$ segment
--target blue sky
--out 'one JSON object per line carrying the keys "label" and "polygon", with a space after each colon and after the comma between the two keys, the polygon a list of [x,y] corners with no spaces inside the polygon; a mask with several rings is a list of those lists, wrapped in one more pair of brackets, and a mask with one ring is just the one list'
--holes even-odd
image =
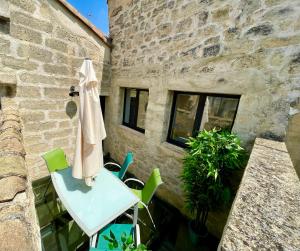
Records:
{"label": "blue sky", "polygon": [[110,34],[109,33],[109,29],[108,12],[107,0],[66,0],[74,7],[85,17],[98,28],[106,35]]}

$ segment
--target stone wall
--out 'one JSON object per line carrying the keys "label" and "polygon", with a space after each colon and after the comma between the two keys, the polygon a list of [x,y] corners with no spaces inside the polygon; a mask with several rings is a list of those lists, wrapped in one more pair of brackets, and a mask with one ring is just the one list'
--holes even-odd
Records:
{"label": "stone wall", "polygon": [[[285,137],[290,105],[299,95],[300,69],[299,62],[300,54],[300,4],[298,0],[175,0],[109,0],[110,30],[113,47],[111,54],[112,62],[112,72],[111,91],[114,95],[109,98],[109,111],[110,117],[106,122],[108,129],[107,149],[115,159],[121,161],[127,150],[134,151],[135,163],[130,170],[140,178],[146,180],[155,165],[160,168],[165,185],[159,189],[158,195],[180,209],[183,209],[183,199],[180,185],[179,175],[182,169],[183,150],[166,142],[169,123],[173,90],[214,93],[239,94],[241,98],[233,129],[240,137],[246,147],[250,150],[256,135],[283,140]],[[122,87],[132,87],[149,89],[149,100],[146,117],[145,135],[122,126],[123,92]],[[208,222],[218,222],[219,228],[213,232],[219,236],[226,221],[213,217]]]}
{"label": "stone wall", "polygon": [[297,101],[293,102],[291,109],[288,128],[287,139],[287,148],[289,152],[295,168],[298,175],[300,178],[300,113],[298,113],[300,110],[300,97]]}
{"label": "stone wall", "polygon": [[73,98],[69,97],[69,90],[72,85],[77,86],[79,81],[78,71],[85,57],[90,57],[93,61],[98,79],[102,86],[101,93],[107,96],[110,79],[110,49],[106,38],[98,31],[87,22],[83,22],[76,11],[70,11],[70,7],[62,0],[0,0],[0,14],[5,17],[8,22],[8,29],[4,22],[0,22],[0,76],[6,79],[16,79],[16,87],[13,96],[20,108],[20,112],[24,125],[24,141],[27,154],[26,158],[32,178],[36,179],[49,174],[41,157],[42,153],[59,146],[65,150],[70,162],[72,162],[77,124],[78,97]]}
{"label": "stone wall", "polygon": [[300,181],[293,167],[291,160],[284,143],[257,138],[237,194],[230,213],[218,250],[226,251],[245,250],[299,250],[300,244]]}
{"label": "stone wall", "polygon": [[35,214],[34,197],[31,184],[31,180],[28,174],[27,166],[25,162],[25,151],[23,145],[21,121],[17,107],[10,99],[1,99],[2,109],[0,112],[0,195],[0,250],[11,251],[19,250],[28,251],[36,251],[41,250],[40,235],[37,219]]}

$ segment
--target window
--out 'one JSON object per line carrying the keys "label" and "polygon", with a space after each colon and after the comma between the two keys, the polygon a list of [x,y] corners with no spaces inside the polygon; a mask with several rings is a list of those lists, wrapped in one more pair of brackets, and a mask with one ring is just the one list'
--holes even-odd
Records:
{"label": "window", "polygon": [[127,126],[131,128],[144,133],[145,131],[145,125],[146,113],[148,102],[148,98],[149,94],[148,90],[138,89],[129,88],[125,88],[124,97],[124,102],[123,121],[123,125]]}
{"label": "window", "polygon": [[196,136],[197,132],[204,129],[209,130],[215,128],[231,130],[233,125],[238,107],[240,96],[236,95],[206,94],[175,92],[174,95],[171,116],[167,140],[169,142],[184,147],[188,137]]}

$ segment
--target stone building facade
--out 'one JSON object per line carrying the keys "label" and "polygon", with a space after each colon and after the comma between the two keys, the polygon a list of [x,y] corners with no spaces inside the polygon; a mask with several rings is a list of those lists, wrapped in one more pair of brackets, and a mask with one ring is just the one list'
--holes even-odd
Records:
{"label": "stone building facade", "polygon": [[[300,68],[299,64],[300,52],[300,5],[298,0],[228,0],[224,1],[214,0],[108,0],[110,21],[110,34],[112,41],[111,61],[112,65],[111,91],[113,95],[109,97],[109,117],[106,122],[108,133],[106,148],[114,158],[121,161],[126,152],[134,151],[135,163],[130,171],[140,178],[146,180],[154,166],[159,166],[165,185],[158,190],[158,195],[183,211],[183,200],[179,176],[181,172],[184,150],[167,142],[172,102],[174,91],[241,95],[233,129],[239,136],[247,148],[251,149],[255,137],[260,136],[284,141],[291,107],[300,95]],[[122,125],[124,98],[124,91],[126,87],[146,89],[150,91],[145,121],[145,134]],[[220,217],[209,216],[210,226],[220,225]],[[223,227],[213,232],[220,236]],[[300,147],[298,142],[293,147]]]}
{"label": "stone building facade", "polygon": [[85,57],[90,57],[93,61],[98,79],[101,84],[101,93],[107,96],[110,79],[110,46],[105,36],[83,18],[72,7],[62,0],[0,0],[0,75],[2,87],[6,85],[10,87],[9,91],[1,91],[0,96],[8,96],[13,97],[19,107],[24,129],[23,135],[26,153],[26,159],[33,180],[49,174],[41,157],[44,152],[56,147],[64,148],[70,162],[72,161],[78,120],[77,121],[78,97],[69,97],[70,86],[77,86],[79,82],[79,69]]}

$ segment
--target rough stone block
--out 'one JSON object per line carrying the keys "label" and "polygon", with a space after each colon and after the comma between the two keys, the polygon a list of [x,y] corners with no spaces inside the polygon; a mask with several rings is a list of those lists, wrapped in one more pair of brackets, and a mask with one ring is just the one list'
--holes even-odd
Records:
{"label": "rough stone block", "polygon": [[212,17],[213,21],[216,21],[217,22],[225,20],[229,18],[229,13],[230,7],[228,6],[224,6],[226,7],[223,7],[213,11],[212,13]]}
{"label": "rough stone block", "polygon": [[24,100],[20,101],[19,106],[21,109],[36,110],[55,110],[56,108],[56,102],[52,100],[33,100],[27,99],[29,100]]}
{"label": "rough stone block", "polygon": [[31,145],[29,146],[31,147],[27,147],[26,151],[28,155],[31,154],[41,154],[48,150],[49,149],[49,145],[44,143],[40,143]]}
{"label": "rough stone block", "polygon": [[52,60],[52,52],[49,51],[33,45],[29,45],[21,44],[20,45],[17,51],[17,52],[20,57],[25,57],[35,59],[42,62],[51,62]]}
{"label": "rough stone block", "polygon": [[21,111],[21,117],[24,122],[24,123],[31,122],[36,122],[41,121],[45,119],[45,113],[43,112],[38,112],[30,110],[25,110],[27,111],[22,110],[24,111]]}
{"label": "rough stone block", "polygon": [[60,64],[69,64],[70,59],[69,57],[65,55],[60,53],[56,53],[55,59],[56,57],[56,62]]}
{"label": "rough stone block", "polygon": [[46,21],[44,21],[40,19],[35,18],[31,16],[21,12],[19,12],[13,11],[15,12],[11,12],[11,20],[15,23],[23,25],[29,27],[33,29],[44,31],[48,33],[52,32],[53,28],[53,25],[50,23]]}
{"label": "rough stone block", "polygon": [[14,58],[14,57],[7,56],[3,56],[2,59],[2,61],[3,65],[13,69],[20,69],[24,70],[24,69],[28,70],[32,70],[37,69],[38,65],[35,63],[28,60]]}
{"label": "rough stone block", "polygon": [[118,15],[118,13],[122,11],[123,7],[122,6],[118,6],[118,7],[113,9],[110,16],[113,17],[117,15]]}
{"label": "rough stone block", "polygon": [[26,73],[22,73],[20,76],[20,80],[26,83],[30,83],[31,84],[35,83],[40,84],[45,84],[52,85],[56,82],[55,81],[54,77],[50,76],[43,75],[37,74]]}
{"label": "rough stone block", "polygon": [[57,122],[53,121],[49,121],[45,122],[38,122],[26,123],[25,126],[25,131],[27,132],[44,131],[49,130],[56,129],[57,125]]}
{"label": "rough stone block", "polygon": [[12,153],[19,156],[25,156],[25,150],[24,150],[22,142],[20,142],[20,140],[15,138],[14,135],[14,134],[11,135],[6,137],[6,139],[0,141],[0,157],[1,155],[3,156],[7,153],[11,154]]}
{"label": "rough stone block", "polygon": [[61,41],[57,39],[46,39],[45,43],[47,47],[57,50],[62,52],[67,53],[68,49],[68,45],[64,42]]}
{"label": "rough stone block", "polygon": [[215,44],[219,43],[220,40],[220,36],[213,36],[215,37],[211,37],[205,40],[204,43],[206,45]]}
{"label": "rough stone block", "polygon": [[57,27],[55,31],[56,34],[58,38],[59,38],[67,42],[67,41],[69,42],[73,42],[77,44],[79,42],[79,38],[74,34],[73,34],[67,30],[62,27]]}
{"label": "rough stone block", "polygon": [[20,97],[27,97],[40,98],[41,96],[41,91],[39,87],[23,86],[18,86],[17,89],[17,96]]}
{"label": "rough stone block", "polygon": [[29,232],[29,227],[28,229],[27,223],[23,217],[18,216],[21,214],[17,213],[12,213],[12,214],[3,219],[0,220],[0,250],[12,251],[16,250],[29,251],[35,250],[34,249],[32,245],[32,238]]}
{"label": "rough stone block", "polygon": [[61,147],[65,148],[65,147],[69,146],[69,137],[66,138],[58,139],[53,140],[53,143],[54,147]]}
{"label": "rough stone block", "polygon": [[7,73],[4,72],[0,73],[0,84],[4,84],[15,85],[17,84],[17,80],[16,75],[15,73]]}
{"label": "rough stone block", "polygon": [[70,71],[68,67],[64,65],[47,64],[45,64],[43,68],[44,68],[45,72],[55,75],[69,75],[70,73]]}
{"label": "rough stone block", "polygon": [[64,99],[68,97],[69,95],[69,89],[65,88],[44,88],[44,93],[45,97],[56,99]]}
{"label": "rough stone block", "polygon": [[19,25],[11,24],[11,27],[10,32],[11,36],[21,40],[23,40],[34,43],[39,44],[41,44],[43,40],[42,39],[42,35],[41,33]]}
{"label": "rough stone block", "polygon": [[272,33],[273,32],[273,28],[272,25],[268,24],[264,24],[256,26],[255,26],[249,29],[246,33],[246,35],[253,35],[258,36],[256,35],[266,36]]}
{"label": "rough stone block", "polygon": [[275,37],[263,39],[261,42],[261,46],[265,48],[269,48],[284,47],[294,45],[296,45],[300,43],[300,36],[298,35],[293,35],[295,36],[279,37]]}
{"label": "rough stone block", "polygon": [[299,226],[300,194],[300,183],[292,164],[284,143],[261,139],[256,139],[248,164],[246,168],[238,191],[224,230],[222,240],[219,245],[219,250],[297,250],[300,244]]}
{"label": "rough stone block", "polygon": [[211,45],[213,46],[205,47],[203,50],[203,55],[204,57],[215,56],[220,52],[220,45]]}
{"label": "rough stone block", "polygon": [[208,17],[208,13],[207,11],[203,11],[199,13],[198,16],[198,26],[200,27],[206,24],[207,22]]}
{"label": "rough stone block", "polygon": [[79,81],[79,79],[75,78],[73,78],[69,77],[71,78],[61,77],[56,77],[55,79],[57,84],[60,86],[70,86],[74,85],[74,86],[78,85]]}
{"label": "rough stone block", "polygon": [[[42,143],[43,140],[42,135],[35,135],[27,134],[26,130],[25,128],[24,135],[24,141],[23,139],[25,148],[26,150],[28,146],[29,147],[34,144],[38,143]],[[27,163],[28,154],[26,157],[26,161]]]}
{"label": "rough stone block", "polygon": [[9,54],[10,52],[10,41],[5,39],[0,38],[0,53],[5,54]]}
{"label": "rough stone block", "polygon": [[68,117],[66,111],[62,110],[64,111],[50,111],[49,114],[49,118],[52,119],[67,119]]}
{"label": "rough stone block", "polygon": [[24,158],[21,156],[4,156],[6,157],[0,156],[0,178],[11,176],[16,175],[14,176],[26,177],[27,175],[27,171],[25,165]]}
{"label": "rough stone block", "polygon": [[0,195],[0,202],[9,201],[10,201],[14,198],[16,194],[20,192],[25,191],[26,187],[26,180],[22,178],[15,176],[9,176],[11,177],[7,177],[0,179],[0,188],[1,186]]}
{"label": "rough stone block", "polygon": [[31,0],[9,0],[9,2],[10,2],[16,6],[23,9],[24,10],[30,13],[33,13],[36,9],[34,2]]}
{"label": "rough stone block", "polygon": [[192,23],[193,19],[191,17],[187,17],[189,18],[186,18],[179,22],[176,27],[176,32],[188,32],[190,30]]}
{"label": "rough stone block", "polygon": [[45,132],[44,135],[46,140],[50,140],[59,138],[68,137],[72,135],[72,129],[64,129],[62,130],[56,130],[49,132]]}
{"label": "rough stone block", "polygon": [[170,23],[164,23],[166,24],[162,24],[158,26],[157,30],[157,34],[158,38],[162,38],[167,36],[171,34],[170,33],[172,29],[172,24]]}
{"label": "rough stone block", "polygon": [[57,127],[62,128],[68,128],[72,126],[70,121],[69,120],[67,121],[63,121],[59,122],[59,126]]}

